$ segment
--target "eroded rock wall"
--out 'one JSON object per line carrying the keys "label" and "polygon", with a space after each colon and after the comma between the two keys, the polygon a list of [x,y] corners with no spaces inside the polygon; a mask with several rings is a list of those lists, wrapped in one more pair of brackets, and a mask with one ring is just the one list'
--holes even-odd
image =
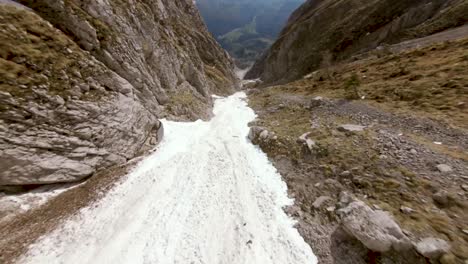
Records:
{"label": "eroded rock wall", "polygon": [[20,1],[24,6],[0,3],[0,185],[30,185],[77,181],[90,176],[99,169],[123,163],[155,145],[161,139],[162,127],[159,118],[189,119],[208,118],[211,106],[211,94],[226,94],[236,89],[237,81],[232,71],[232,62],[207,31],[192,1],[147,0],[143,1],[84,1],[74,0],[58,1],[45,0],[41,1]]}

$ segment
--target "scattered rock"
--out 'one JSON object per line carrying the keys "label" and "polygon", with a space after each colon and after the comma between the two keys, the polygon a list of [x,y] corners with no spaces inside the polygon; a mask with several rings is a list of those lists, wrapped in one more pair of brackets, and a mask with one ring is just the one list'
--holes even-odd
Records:
{"label": "scattered rock", "polygon": [[401,205],[400,211],[405,214],[412,214],[414,211],[414,209],[408,207],[402,206]]}
{"label": "scattered rock", "polygon": [[268,138],[269,134],[270,133],[266,130],[265,130],[261,132],[259,136],[260,136],[260,139],[265,140]]}
{"label": "scattered rock", "polygon": [[324,181],[325,185],[329,187],[330,188],[339,190],[343,188],[343,187],[340,182],[337,181],[333,179],[328,179]]}
{"label": "scattered rock", "polygon": [[341,192],[339,196],[339,200],[337,204],[338,208],[343,208],[350,204],[351,202],[355,200],[353,196],[349,193],[344,191],[345,192]]}
{"label": "scattered rock", "polygon": [[253,125],[250,129],[248,136],[248,137],[252,142],[256,140],[263,131],[266,130],[264,127],[254,126]]}
{"label": "scattered rock", "polygon": [[349,171],[344,171],[339,175],[342,177],[348,177],[352,175],[353,174]]}
{"label": "scattered rock", "polygon": [[360,132],[365,130],[363,129],[367,128],[365,126],[349,124],[345,124],[338,127],[338,131],[345,132]]}
{"label": "scattered rock", "polygon": [[84,93],[89,92],[90,88],[91,87],[87,84],[84,83],[79,85],[80,90]]}
{"label": "scattered rock", "polygon": [[313,140],[309,138],[307,138],[310,133],[310,132],[302,135],[298,138],[297,142],[303,144],[307,147],[310,152],[313,152],[315,147],[316,147],[316,142]]}
{"label": "scattered rock", "polygon": [[461,188],[465,191],[468,192],[468,185],[464,184],[462,186],[461,184]]}
{"label": "scattered rock", "polygon": [[447,253],[450,249],[450,245],[445,241],[441,239],[437,238],[430,237],[422,240],[414,245],[418,253],[419,253],[425,257],[431,259],[439,259],[443,254]]}
{"label": "scattered rock", "polygon": [[434,202],[443,207],[445,207],[449,206],[449,203],[450,201],[448,192],[443,190],[444,191],[438,191],[437,193],[433,194],[432,199],[433,197]]}
{"label": "scattered rock", "polygon": [[254,126],[250,128],[250,129],[248,137],[252,142],[252,143],[256,144],[268,142],[277,139],[277,137],[274,132],[270,132],[264,128],[262,127]]}
{"label": "scattered rock", "polygon": [[437,168],[440,172],[445,173],[452,172],[452,168],[449,166],[445,164],[440,164],[436,166],[438,167]]}
{"label": "scattered rock", "polygon": [[465,109],[466,107],[466,103],[464,102],[461,102],[457,103],[456,107],[461,109]]}
{"label": "scattered rock", "polygon": [[318,198],[317,198],[312,205],[313,208],[316,209],[320,209],[325,202],[331,200],[332,198],[328,196],[322,196]]}
{"label": "scattered rock", "polygon": [[310,103],[309,107],[312,108],[316,108],[321,106],[324,105],[325,101],[323,97],[318,96],[318,97],[313,98],[310,102]]}
{"label": "scattered rock", "polygon": [[300,143],[305,143],[307,139],[307,137],[312,133],[308,132],[306,133],[305,133],[298,138],[297,142]]}
{"label": "scattered rock", "polygon": [[82,77],[81,73],[79,71],[75,69],[73,71],[72,69],[72,74],[76,77],[81,79]]}

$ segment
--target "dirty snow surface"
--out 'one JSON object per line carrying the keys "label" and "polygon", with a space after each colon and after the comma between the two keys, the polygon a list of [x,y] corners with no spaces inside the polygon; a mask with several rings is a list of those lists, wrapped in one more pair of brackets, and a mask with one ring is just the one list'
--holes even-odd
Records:
{"label": "dirty snow surface", "polygon": [[298,263],[318,263],[311,249],[293,226],[294,222],[283,212],[282,207],[292,202],[287,196],[286,185],[263,153],[249,142],[247,136],[249,129],[247,124],[255,118],[254,112],[246,105],[244,92],[226,98],[218,98],[215,103],[213,120],[206,122],[199,121],[190,123],[163,121],[165,128],[165,138],[156,151],[139,164],[135,170],[124,179],[100,201],[81,211],[53,232],[42,238],[29,248],[29,252],[20,259],[19,263],[159,263],[163,264],[182,263],[232,264],[241,263]]}

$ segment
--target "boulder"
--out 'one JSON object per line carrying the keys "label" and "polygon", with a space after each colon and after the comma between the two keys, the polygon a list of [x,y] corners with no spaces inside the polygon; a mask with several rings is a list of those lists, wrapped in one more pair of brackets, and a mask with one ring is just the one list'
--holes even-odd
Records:
{"label": "boulder", "polygon": [[308,137],[311,133],[309,132],[300,136],[297,141],[298,143],[302,144],[307,147],[307,149],[311,152],[313,152],[316,146],[316,142]]}
{"label": "boulder", "polygon": [[263,130],[260,134],[259,136],[261,140],[267,140],[269,136],[269,134],[268,130]]}
{"label": "boulder", "polygon": [[389,213],[379,210],[373,210],[363,202],[355,199],[346,194],[340,196],[340,201],[339,205],[342,206],[351,201],[350,203],[337,211],[337,213],[341,220],[341,225],[348,234],[354,237],[370,250],[377,252],[387,252],[391,250],[404,251],[411,249],[412,246],[410,241]]}
{"label": "boulder", "polygon": [[410,208],[411,207],[401,206],[400,211],[405,214],[412,214],[414,211],[414,209]]}
{"label": "boulder", "polygon": [[269,132],[266,128],[257,126],[254,126],[250,128],[250,130],[248,136],[248,137],[254,145],[255,144],[267,143],[277,139],[277,137],[274,132]]}
{"label": "boulder", "polygon": [[442,173],[447,173],[452,172],[452,168],[448,165],[444,164],[440,164],[436,166],[437,170]]}
{"label": "boulder", "polygon": [[266,130],[266,128],[258,126],[252,126],[249,131],[248,137],[252,142],[257,140],[261,133]]}
{"label": "boulder", "polygon": [[416,243],[415,242],[414,248],[415,246],[416,251],[425,257],[431,259],[439,259],[443,254],[447,253],[450,249],[450,245],[444,240],[437,238],[430,237],[422,240]]}
{"label": "boulder", "polygon": [[435,203],[440,206],[444,207],[448,207],[450,204],[450,197],[448,192],[444,190],[440,191],[439,191],[434,194],[433,195],[432,197]]}
{"label": "boulder", "polygon": [[310,101],[309,107],[312,109],[315,108],[320,107],[326,104],[326,100],[322,97],[318,96],[314,98]]}
{"label": "boulder", "polygon": [[363,129],[367,128],[365,126],[350,124],[346,124],[338,127],[338,131],[345,132],[360,132],[365,130]]}

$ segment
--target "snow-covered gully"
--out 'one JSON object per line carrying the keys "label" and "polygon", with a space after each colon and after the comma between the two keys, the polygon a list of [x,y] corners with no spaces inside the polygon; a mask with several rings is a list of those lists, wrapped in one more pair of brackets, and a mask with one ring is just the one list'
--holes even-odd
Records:
{"label": "snow-covered gully", "polygon": [[21,259],[18,263],[159,263],[163,264],[182,263],[232,264],[243,263],[298,263],[318,263],[311,249],[293,226],[294,222],[283,212],[282,207],[292,202],[287,196],[286,185],[263,153],[246,139],[249,129],[247,124],[255,118],[254,112],[247,106],[244,93],[237,93],[229,97],[216,99],[213,119],[208,122],[199,121],[190,123],[163,121],[165,128],[165,138],[156,151],[143,161],[110,192],[98,202],[82,210],[53,232],[37,241]]}

